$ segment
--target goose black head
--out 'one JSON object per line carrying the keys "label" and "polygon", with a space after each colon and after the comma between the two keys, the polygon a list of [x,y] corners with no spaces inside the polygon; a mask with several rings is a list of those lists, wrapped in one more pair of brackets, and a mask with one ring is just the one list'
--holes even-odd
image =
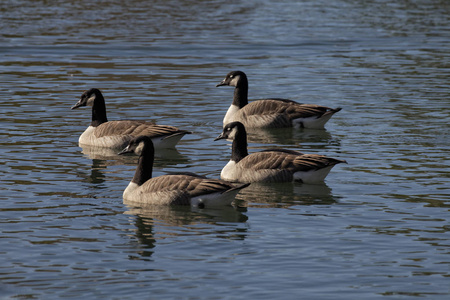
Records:
{"label": "goose black head", "polygon": [[101,92],[100,90],[95,88],[91,88],[83,93],[80,98],[80,99],[75,105],[71,107],[71,109],[75,109],[79,107],[86,106],[93,106],[94,101],[98,98],[103,97]]}
{"label": "goose black head", "polygon": [[139,136],[137,137],[132,139],[124,149],[120,152],[117,154],[121,155],[129,153],[134,153],[140,155],[144,150],[145,149],[150,149],[154,151],[154,148],[152,140],[147,136]]}
{"label": "goose black head", "polygon": [[223,86],[232,86],[236,87],[240,85],[238,84],[245,82],[247,83],[247,78],[245,73],[241,71],[232,71],[226,75],[225,79],[223,79],[220,83],[216,85],[216,87]]}

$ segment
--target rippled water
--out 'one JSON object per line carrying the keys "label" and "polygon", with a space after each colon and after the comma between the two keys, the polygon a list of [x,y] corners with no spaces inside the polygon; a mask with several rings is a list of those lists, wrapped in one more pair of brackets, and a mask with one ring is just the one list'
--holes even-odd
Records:
{"label": "rippled water", "polygon": [[[447,299],[450,294],[449,251],[449,149],[450,3],[442,0],[368,1],[344,0],[322,1],[49,1],[1,1],[0,7],[1,182],[0,297],[11,298],[173,298],[330,299],[416,298]],[[343,108],[327,125],[327,130],[281,130],[253,132],[250,137],[250,152],[275,146],[346,159],[349,164],[335,166],[323,185],[279,184],[254,184],[238,195],[237,206],[213,210],[178,207],[146,209],[125,206],[120,195],[134,174],[136,157],[117,157],[114,153],[78,148],[77,138],[90,122],[90,109],[69,110],[85,89],[99,87],[105,95],[109,119],[147,119],[193,131],[176,148],[156,159],[155,176],[170,171],[192,171],[216,178],[230,156],[230,143],[212,140],[221,132],[222,118],[234,94],[230,87],[214,88],[229,71],[239,69],[245,71],[250,79],[250,99],[274,96]]]}

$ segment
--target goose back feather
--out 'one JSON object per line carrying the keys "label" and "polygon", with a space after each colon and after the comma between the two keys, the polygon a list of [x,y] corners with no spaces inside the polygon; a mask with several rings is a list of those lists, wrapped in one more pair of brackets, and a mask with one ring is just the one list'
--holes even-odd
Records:
{"label": "goose back feather", "polygon": [[328,157],[323,155],[313,154],[306,154],[296,151],[284,149],[273,149],[247,154],[247,148],[246,133],[244,125],[239,122],[234,122],[226,125],[221,135],[215,139],[233,139],[231,159],[223,169],[221,173],[221,178],[225,180],[237,182],[281,182],[298,181],[306,183],[317,183],[323,181],[329,172],[336,164],[345,162],[345,161]]}
{"label": "goose back feather", "polygon": [[218,86],[222,86],[227,85],[235,87],[235,91],[233,101],[224,118],[223,125],[233,122],[238,121],[244,124],[248,128],[273,128],[294,127],[323,129],[326,122],[337,112],[341,110],[341,108],[334,109],[329,107],[311,104],[301,104],[289,99],[275,98],[270,99],[256,100],[248,103],[248,82],[246,74],[241,71],[231,71]]}
{"label": "goose back feather", "polygon": [[199,176],[185,175],[163,175],[147,181],[140,186],[131,183],[124,192],[123,197],[129,203],[135,203],[159,205],[188,205],[197,206],[201,203],[208,207],[222,205],[230,205],[234,200],[236,196],[242,187],[240,186],[236,187],[221,180],[203,178]]}
{"label": "goose back feather", "polygon": [[106,115],[106,108],[104,98],[100,90],[96,89],[90,89],[82,94],[81,99],[71,108],[74,109],[84,106],[92,106],[92,120],[90,125],[82,134],[79,139],[79,143],[84,145],[114,148],[124,148],[132,138],[142,135],[145,135],[151,138],[156,148],[170,148],[175,146],[185,134],[192,133],[185,130],[181,130],[173,126],[161,125],[157,125],[151,122],[140,120],[128,120],[108,121]]}
{"label": "goose back feather", "polygon": [[154,148],[151,139],[145,136],[141,136],[131,140],[126,148],[118,154],[128,153],[132,152],[140,154],[138,165],[133,179],[124,191],[123,195],[124,201],[131,204],[152,205],[190,205],[200,207],[207,207],[225,205],[230,205],[234,200],[241,189],[247,187],[249,184],[237,185],[222,180],[214,179],[210,179],[190,172],[186,172],[178,174],[170,174],[152,178],[152,172],[154,156]]}

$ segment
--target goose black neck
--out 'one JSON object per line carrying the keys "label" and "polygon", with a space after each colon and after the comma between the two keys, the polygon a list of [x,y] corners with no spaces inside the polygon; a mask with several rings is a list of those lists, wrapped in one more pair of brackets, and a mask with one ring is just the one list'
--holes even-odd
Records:
{"label": "goose black neck", "polygon": [[247,144],[247,135],[244,128],[244,130],[239,130],[234,138],[232,145],[232,149],[231,160],[235,161],[237,163],[248,155]]}
{"label": "goose black neck", "polygon": [[151,178],[152,178],[152,171],[154,160],[154,149],[152,145],[145,144],[141,154],[139,158],[138,164],[134,177],[133,176],[132,182],[133,182],[140,186],[141,185]]}
{"label": "goose black neck", "polygon": [[246,77],[241,75],[241,76],[238,83],[235,88],[234,93],[233,102],[232,104],[237,106],[241,108],[248,104],[248,81]]}
{"label": "goose black neck", "polygon": [[108,122],[106,114],[106,107],[104,98],[102,94],[100,93],[96,93],[96,94],[92,109],[92,119],[91,126],[96,127],[103,123]]}

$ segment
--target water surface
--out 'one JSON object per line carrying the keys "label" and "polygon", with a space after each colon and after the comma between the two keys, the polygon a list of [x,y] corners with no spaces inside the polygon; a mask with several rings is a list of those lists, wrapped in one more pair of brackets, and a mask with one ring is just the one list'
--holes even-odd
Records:
{"label": "water surface", "polygon": [[[248,2],[230,1],[8,1],[0,3],[0,40],[1,182],[0,295],[8,299],[72,298],[125,299],[130,298],[283,299],[340,299],[411,298],[448,299],[449,293],[449,118],[450,4],[446,1],[264,1]],[[214,88],[230,70],[245,70],[250,80],[249,98],[284,97],[303,102],[343,108],[327,125],[327,130],[288,130],[254,131],[250,136],[249,152],[278,147],[328,155],[349,161],[334,168],[323,185],[279,184],[255,184],[240,193],[234,207],[212,209],[128,207],[122,203],[122,192],[135,172],[136,156],[119,157],[111,152],[78,147],[77,138],[90,123],[90,109],[69,110],[84,90],[93,87],[103,90],[110,120],[131,118],[151,120],[193,131],[175,149],[156,158],[154,175],[175,171],[191,171],[217,179],[230,154],[230,142],[212,140],[221,132],[222,118],[231,102],[233,91],[230,87]]]}

